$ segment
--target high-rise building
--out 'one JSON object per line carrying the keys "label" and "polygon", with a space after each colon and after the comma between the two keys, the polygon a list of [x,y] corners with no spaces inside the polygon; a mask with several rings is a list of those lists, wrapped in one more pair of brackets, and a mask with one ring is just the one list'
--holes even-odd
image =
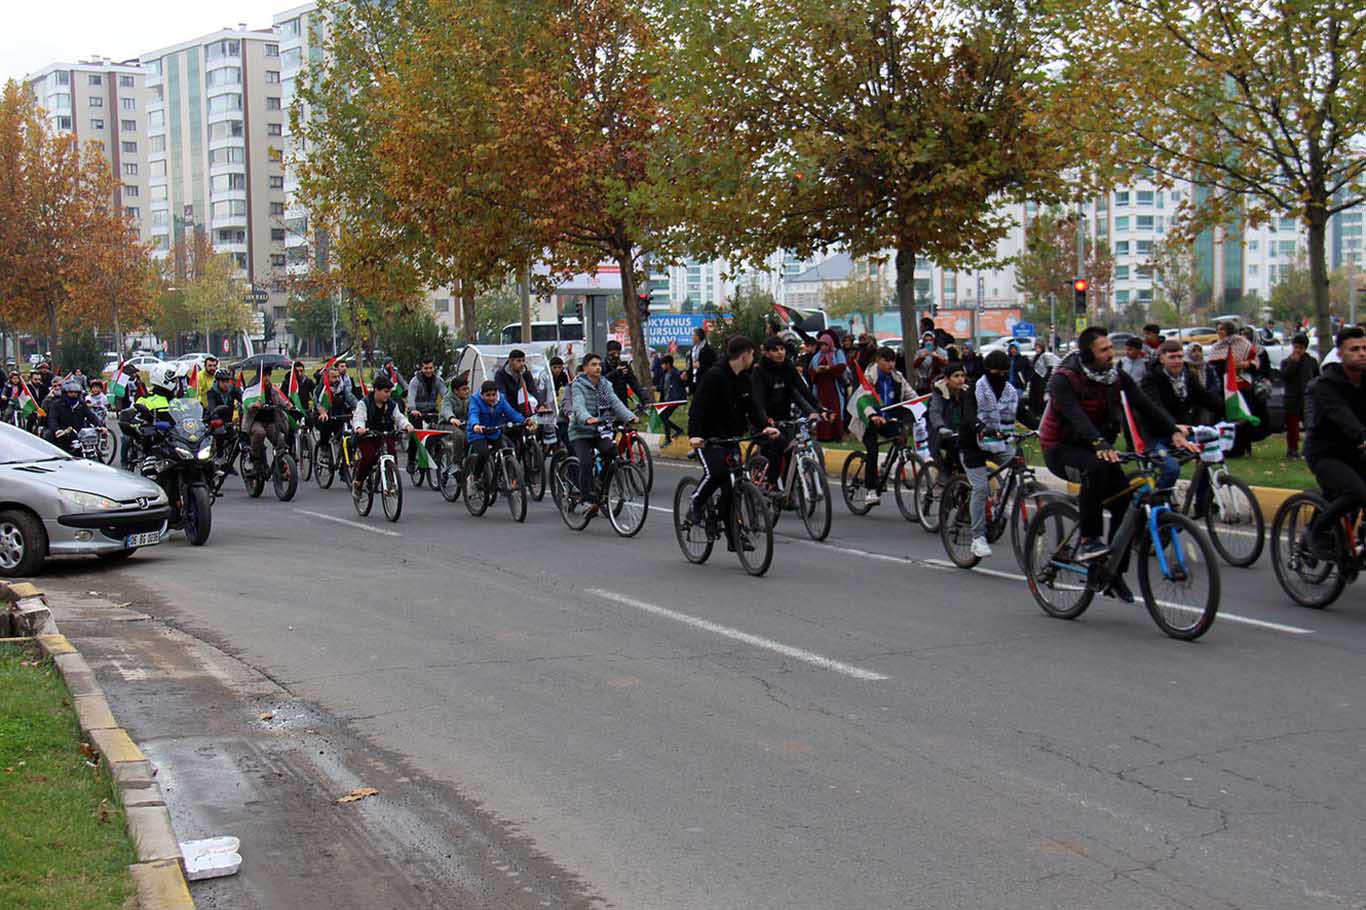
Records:
{"label": "high-rise building", "polygon": [[148,189],[147,146],[143,121],[148,97],[143,69],[135,61],[116,63],[102,59],[71,63],[54,63],[25,78],[26,83],[53,128],[57,131],[74,135],[81,144],[97,143],[118,181],[111,205],[123,209],[139,226],[145,239],[148,234]]}
{"label": "high-rise building", "polygon": [[205,232],[216,251],[232,255],[240,276],[269,297],[257,307],[281,323],[287,315],[282,279],[286,271],[284,157],[285,108],[279,40],[273,31],[224,30],[141,55],[150,97],[145,119],[149,179],[147,208],[153,245],[161,256],[190,232]]}

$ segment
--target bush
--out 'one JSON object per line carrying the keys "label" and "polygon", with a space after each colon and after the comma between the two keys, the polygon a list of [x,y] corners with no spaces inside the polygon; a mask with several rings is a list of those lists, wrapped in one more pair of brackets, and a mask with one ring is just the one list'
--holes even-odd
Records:
{"label": "bush", "polygon": [[717,351],[724,351],[728,339],[733,335],[744,335],[758,345],[767,337],[767,319],[774,315],[772,295],[766,291],[753,291],[738,288],[734,295],[726,304],[732,318],[718,319],[709,335],[709,342]]}
{"label": "bush", "polygon": [[387,354],[394,359],[396,367],[405,380],[414,374],[422,357],[430,356],[435,360],[439,376],[449,376],[455,367],[455,347],[454,340],[446,326],[438,325],[430,313],[418,313],[400,317],[385,328],[379,344]]}
{"label": "bush", "polygon": [[78,368],[82,370],[86,376],[95,377],[100,376],[105,363],[101,348],[94,334],[86,330],[72,329],[63,333],[60,345],[55,355],[54,367],[60,369],[60,377]]}

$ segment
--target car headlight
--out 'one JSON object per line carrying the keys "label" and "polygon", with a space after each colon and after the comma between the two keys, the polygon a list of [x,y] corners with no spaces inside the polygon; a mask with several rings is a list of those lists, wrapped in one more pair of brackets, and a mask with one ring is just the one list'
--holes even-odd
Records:
{"label": "car headlight", "polygon": [[198,452],[198,457],[201,461],[210,458],[212,450],[212,439],[206,439],[200,446]]}
{"label": "car headlight", "polygon": [[62,501],[73,509],[81,511],[114,510],[122,507],[118,501],[101,495],[83,491],[67,489],[59,489],[59,495]]}
{"label": "car headlight", "polygon": [[195,456],[188,448],[178,445],[174,447],[177,454],[186,459],[194,459]]}

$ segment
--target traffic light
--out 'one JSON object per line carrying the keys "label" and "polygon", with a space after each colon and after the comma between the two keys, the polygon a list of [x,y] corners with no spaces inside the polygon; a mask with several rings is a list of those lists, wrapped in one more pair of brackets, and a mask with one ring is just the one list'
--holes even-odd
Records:
{"label": "traffic light", "polygon": [[1077,315],[1085,315],[1087,308],[1086,295],[1090,284],[1086,278],[1076,278],[1073,283],[1074,295],[1074,310]]}
{"label": "traffic light", "polygon": [[938,316],[939,307],[937,300],[931,299],[929,306],[929,315],[933,318]]}
{"label": "traffic light", "polygon": [[651,294],[647,292],[639,292],[637,295],[638,315],[642,323],[648,320],[651,301]]}
{"label": "traffic light", "polygon": [[584,305],[583,301],[577,301],[575,305],[577,317],[580,322],[584,322]]}

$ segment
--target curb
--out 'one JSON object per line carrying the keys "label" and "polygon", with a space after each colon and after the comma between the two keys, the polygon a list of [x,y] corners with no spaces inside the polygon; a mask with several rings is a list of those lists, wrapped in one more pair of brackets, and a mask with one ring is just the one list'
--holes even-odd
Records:
{"label": "curb", "polygon": [[7,594],[18,603],[10,620],[29,623],[30,636],[56,665],[70,693],[80,728],[102,759],[102,763],[113,780],[139,860],[128,868],[135,884],[139,910],[192,910],[195,906],[185,878],[179,844],[152,765],[126,731],[118,725],[92,670],[71,642],[56,629],[42,592],[29,583],[10,585],[0,584],[0,594]]}

